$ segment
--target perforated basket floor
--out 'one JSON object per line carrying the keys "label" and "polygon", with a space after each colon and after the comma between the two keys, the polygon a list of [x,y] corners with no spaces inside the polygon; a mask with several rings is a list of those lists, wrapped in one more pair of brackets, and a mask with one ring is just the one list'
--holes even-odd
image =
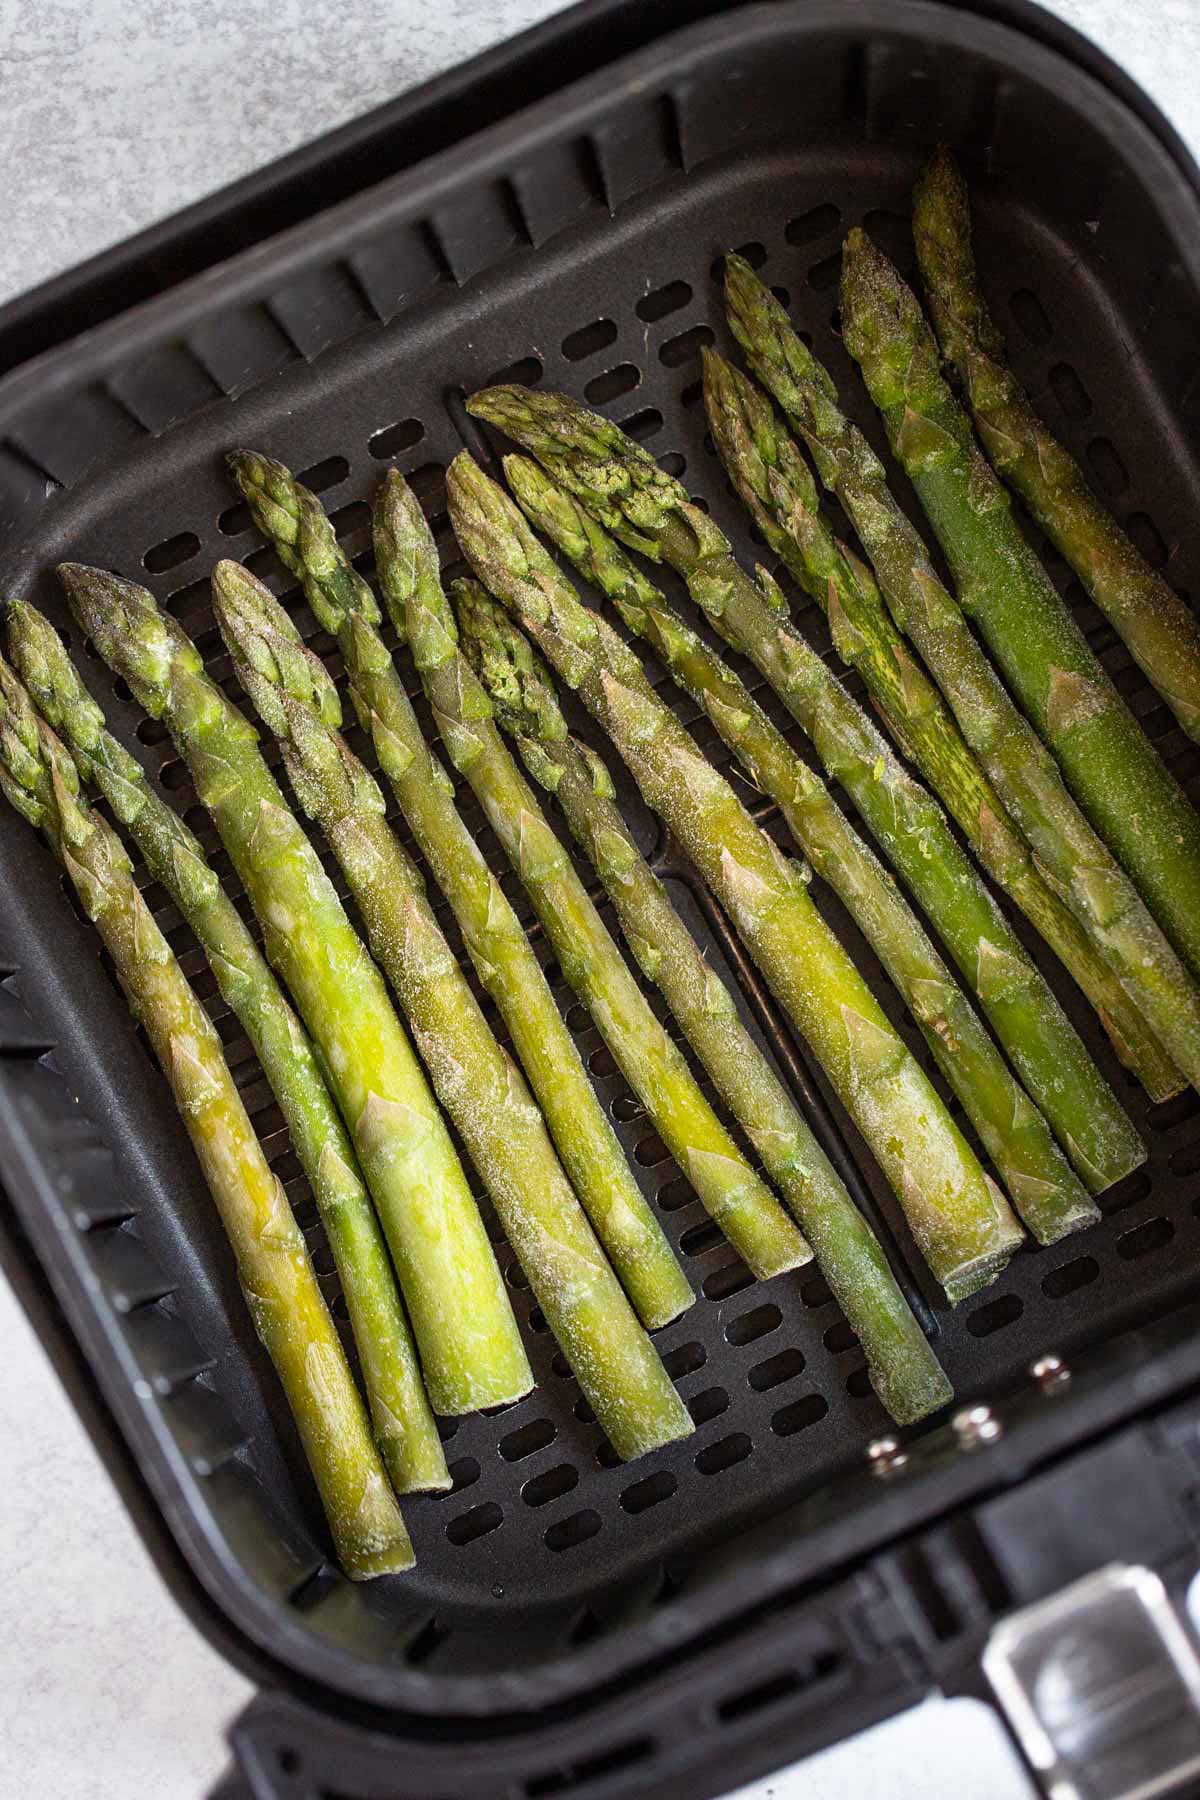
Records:
{"label": "perforated basket floor", "polygon": [[[141,577],[198,640],[216,678],[240,699],[211,618],[206,574],[218,556],[238,555],[288,601],[317,650],[330,652],[273,553],[261,547],[223,471],[222,453],[242,443],[282,456],[321,492],[347,551],[370,574],[368,504],[386,466],[410,477],[451,560],[442,471],[463,440],[490,455],[463,412],[462,393],[498,378],[565,387],[622,421],[705,501],[748,558],[758,554],[707,442],[699,393],[699,347],[725,339],[716,272],[721,252],[737,246],[786,300],[877,446],[882,439],[836,330],[839,243],[860,222],[908,270],[907,194],[925,145],[949,136],[977,176],[981,272],[1022,377],[1146,552],[1182,589],[1200,592],[1200,467],[1185,435],[1194,414],[1195,261],[1172,240],[1188,196],[1148,134],[1082,75],[996,26],[917,4],[887,8],[758,8],[682,35],[626,81],[586,84],[507,135],[495,132],[205,280],[0,392],[0,504],[30,528],[7,564],[8,583],[68,623],[50,570],[66,555]],[[607,1673],[667,1646],[693,1557],[854,1469],[888,1422],[867,1384],[859,1347],[816,1270],[754,1284],[677,1171],[555,970],[556,989],[607,1107],[699,1293],[697,1305],[658,1340],[698,1428],[690,1440],[628,1468],[615,1463],[506,1250],[502,1252],[539,1386],[513,1408],[445,1424],[454,1492],[405,1502],[420,1562],[411,1577],[354,1589],[326,1562],[320,1513],[168,1098],[48,857],[7,809],[0,818],[0,868],[8,898],[0,948],[35,1028],[12,1027],[26,1049],[54,1041],[53,1068],[31,1059],[7,1088],[46,1236],[93,1295],[85,1335],[109,1382],[136,1395],[152,1486],[176,1503],[175,1530],[203,1581],[218,1567],[246,1589],[246,1626],[285,1664],[321,1656],[322,1678],[362,1696],[420,1710],[511,1711],[572,1686],[601,1639],[613,1638]],[[995,1285],[953,1314],[936,1300],[891,1197],[821,1076],[782,1024],[720,917],[626,783],[621,799],[688,919],[869,1209],[962,1399],[1005,1393],[1045,1351],[1067,1354],[1180,1304],[1200,1288],[1200,1100],[1192,1093],[1151,1111],[1050,957],[1026,939],[1152,1147],[1147,1167],[1103,1197],[1103,1223],[1053,1250],[1025,1250]],[[338,1314],[344,1317],[318,1221],[266,1085],[191,936],[160,892],[150,891],[157,916],[217,1020],[246,1099],[305,1227]],[[239,889],[171,745],[81,642],[73,647],[115,727],[213,852],[232,893]],[[1200,762],[1099,615],[1070,587],[1081,622],[1173,770],[1200,797]],[[875,960],[836,900],[815,881],[814,895],[918,1055],[933,1066]],[[752,670],[737,666],[803,754],[806,746]],[[795,601],[810,640],[830,648],[821,613]],[[765,825],[786,841],[773,810],[744,789]],[[723,746],[696,728],[715,764],[729,766]]]}

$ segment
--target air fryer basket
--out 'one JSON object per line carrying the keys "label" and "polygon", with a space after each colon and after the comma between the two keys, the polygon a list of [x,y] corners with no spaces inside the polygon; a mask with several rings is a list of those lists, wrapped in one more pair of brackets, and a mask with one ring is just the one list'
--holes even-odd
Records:
{"label": "air fryer basket", "polygon": [[[461,1736],[593,1706],[668,1660],[725,1724],[805,1685],[833,1696],[860,1682],[859,1721],[873,1707],[860,1628],[788,1653],[806,1675],[738,1711],[770,1622],[714,1653],[715,1636],[982,1490],[1018,1480],[1038,1461],[1176,1391],[1200,1366],[1186,1304],[1200,1293],[1200,1099],[1193,1093],[1151,1109],[1039,942],[1027,940],[1152,1148],[1147,1166],[1102,1198],[1104,1221],[1084,1237],[1021,1253],[997,1284],[953,1313],[939,1303],[890,1195],[822,1076],[788,1032],[719,913],[626,783],[620,797],[688,918],[869,1211],[964,1403],[994,1401],[1007,1434],[978,1455],[948,1425],[924,1434],[894,1482],[870,1477],[864,1453],[890,1426],[867,1384],[858,1345],[815,1269],[755,1285],[673,1167],[580,1008],[556,988],[645,1188],[655,1199],[701,1298],[658,1341],[698,1426],[693,1438],[628,1468],[615,1464],[513,1265],[507,1270],[539,1384],[504,1412],[446,1424],[454,1492],[405,1502],[420,1562],[406,1578],[356,1588],[332,1567],[316,1500],[181,1129],[100,955],[51,861],[7,808],[0,817],[6,1007],[0,1019],[0,1139],[11,1200],[188,1568],[265,1680],[433,1740],[458,1718]],[[463,411],[463,393],[499,378],[566,388],[620,419],[684,478],[750,558],[759,553],[715,461],[699,401],[699,347],[725,340],[717,276],[720,253],[737,246],[787,298],[873,441],[881,437],[836,327],[839,242],[859,222],[909,270],[908,188],[928,146],[950,140],[977,181],[979,261],[1020,373],[1142,546],[1180,588],[1200,593],[1197,324],[1200,319],[1200,236],[1194,187],[1149,127],[1084,67],[1003,24],[918,0],[753,6],[681,31],[17,370],[0,385],[0,518],[9,530],[4,583],[69,625],[51,570],[67,555],[140,576],[198,640],[218,681],[238,693],[212,621],[205,575],[220,555],[240,556],[290,602],[318,650],[331,649],[227,482],[222,452],[244,443],[282,456],[321,492],[349,554],[369,573],[368,501],[388,465],[409,475],[451,559],[442,471],[461,443],[495,456]],[[73,647],[121,735],[230,872],[171,745],[79,640]],[[1094,643],[1178,777],[1200,794],[1200,752],[1184,738],[1061,562],[1047,558]],[[281,1119],[235,1020],[213,1011],[245,1095],[340,1307],[316,1212],[290,1157]],[[841,905],[815,881],[815,896],[923,1062],[929,1057]],[[156,913],[207,1003],[221,1006],[200,951],[160,891],[149,891]],[[1049,1351],[1078,1370],[1072,1389],[1047,1399],[1027,1373]],[[921,1685],[911,1666],[890,1665],[880,1710]],[[564,1751],[547,1760],[590,1781],[617,1771]],[[828,649],[820,611],[796,600],[803,630]],[[990,1599],[999,1607],[1021,1584],[992,1565]],[[847,1616],[883,1604],[868,1581]],[[703,725],[697,734],[719,767],[729,756]],[[804,754],[799,734],[768,694],[764,702]],[[715,1754],[700,1782],[733,1777]]]}

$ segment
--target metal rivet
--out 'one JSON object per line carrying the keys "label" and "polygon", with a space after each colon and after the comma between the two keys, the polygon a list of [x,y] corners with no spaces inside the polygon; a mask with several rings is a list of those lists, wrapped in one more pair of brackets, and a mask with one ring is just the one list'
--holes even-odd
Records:
{"label": "metal rivet", "polygon": [[887,1478],[899,1472],[908,1463],[908,1455],[896,1438],[889,1436],[874,1440],[868,1445],[866,1455],[869,1468],[874,1475],[880,1478]]}
{"label": "metal rivet", "polygon": [[1034,1361],[1030,1366],[1028,1371],[1032,1379],[1047,1393],[1057,1392],[1069,1384],[1072,1378],[1071,1370],[1057,1354],[1049,1353]]}
{"label": "metal rivet", "polygon": [[951,1425],[960,1447],[964,1450],[973,1450],[996,1440],[1002,1435],[1003,1427],[987,1405],[981,1403],[962,1409],[952,1417]]}

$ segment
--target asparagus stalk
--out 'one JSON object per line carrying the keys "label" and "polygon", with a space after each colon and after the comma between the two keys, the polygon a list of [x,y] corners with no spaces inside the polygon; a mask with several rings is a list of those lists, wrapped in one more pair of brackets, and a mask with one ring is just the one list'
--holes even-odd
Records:
{"label": "asparagus stalk", "polygon": [[[611,600],[631,630],[645,638],[678,682],[703,708],[759,789],[776,801],[797,844],[846,906],[893,980],[1000,1173],[1022,1220],[1046,1243],[1095,1222],[1100,1213],[1068,1166],[1045,1121],[1017,1081],[892,878],[851,827],[822,782],[791,748],[737,676],[711,651],[606,532],[526,457],[505,457],[509,485],[529,516]],[[908,825],[924,847],[915,857],[937,857],[937,841],[917,812],[922,796],[901,770],[888,769],[887,753],[864,719],[859,730],[855,706],[804,641],[783,639],[784,692],[810,730],[829,771],[854,795],[861,784],[894,838]],[[754,616],[750,602],[764,609],[758,630],[784,629],[771,585],[756,589],[739,570],[721,536],[697,508],[686,511],[696,522],[694,544],[704,543],[702,594],[712,597],[714,571],[722,553],[730,564],[729,594],[718,616],[721,627]],[[980,981],[982,995],[1005,1019],[1030,989],[1003,955],[993,933],[972,942],[971,974],[994,956],[1005,979]]]}
{"label": "asparagus stalk", "polygon": [[802,432],[823,483],[840,498],[870,557],[894,622],[918,651],[947,699],[963,734],[1031,848],[1046,879],[1073,911],[1184,1076],[1193,1083],[1200,1073],[1195,992],[1190,979],[1123,870],[1086,821],[1067,790],[1052,756],[1014,704],[977,642],[962,612],[935,574],[922,541],[889,491],[884,470],[860,432],[841,414],[831,380],[792,329],[785,312],[746,266],[730,261],[727,287],[731,324],[756,373]]}
{"label": "asparagus stalk", "polygon": [[834,1294],[859,1338],[876,1392],[898,1423],[912,1422],[948,1403],[953,1393],[892,1275],[883,1252],[771,1065],[741,1021],[730,991],[705,959],[659,880],[638,850],[617,806],[609,773],[599,757],[569,736],[546,668],[500,606],[478,584],[463,582],[457,591],[459,624],[467,652],[531,775],[558,800],[577,840],[603,882],[641,967],[664,995],[674,1016],[811,1241]]}
{"label": "asparagus stalk", "polygon": [[910,478],[947,558],[964,614],[976,623],[1018,701],[1052,750],[1085,814],[1136,883],[1151,912],[1193,971],[1200,974],[1200,816],[1195,812],[1131,714],[1019,529],[1006,493],[977,448],[969,419],[940,373],[937,344],[916,300],[887,259],[858,231],[847,239],[842,282],[844,338],[884,419],[893,453]]}
{"label": "asparagus stalk", "polygon": [[195,933],[210,962],[222,997],[242,1022],[283,1113],[297,1155],[317,1200],[345,1295],[377,1443],[396,1491],[450,1488],[450,1478],[385,1245],[349,1139],[319,1069],[310,1039],[282,992],[235,906],[225,893],[194,834],[150,786],[140,765],[107,730],[103,712],[82,683],[59,635],[45,617],[27,603],[14,602],[9,610],[9,643],[13,661],[44,718],[64,739],[82,780],[96,787]]}
{"label": "asparagus stalk", "polygon": [[[429,747],[378,627],[380,615],[373,593],[348,564],[320,504],[282,465],[262,456],[242,452],[230,459],[239,487],[250,503],[256,522],[304,584],[306,596],[321,626],[336,635],[356,712],[436,881],[452,907],[476,972],[502,1015],[568,1175],[644,1325],[661,1328],[693,1303],[694,1296],[658,1220],[639,1188],[519,920],[456,807],[452,782]],[[406,489],[401,503],[416,507]]]}
{"label": "asparagus stalk", "polygon": [[434,1411],[453,1414],[512,1400],[527,1392],[533,1381],[496,1261],[448,1131],[376,966],[352,926],[318,857],[258,750],[256,731],[208,677],[195,645],[143,587],[80,565],[61,565],[60,573],[79,623],[150,714],[166,722],[262,923],[268,959],[286,983],[310,1032],[347,1124],[396,1266]]}
{"label": "asparagus stalk", "polygon": [[930,159],[914,191],[913,226],[919,264],[940,346],[963,386],[980,437],[994,469],[1020,494],[1035,519],[1061,552],[1185,730],[1200,742],[1200,620],[1160,574],[1153,570],[1091,490],[1078,464],[1045,427],[1006,359],[1003,339],[990,315],[978,281],[972,249],[969,200],[965,182],[951,153],[942,148]]}
{"label": "asparagus stalk", "polygon": [[496,727],[487,695],[458,645],[455,620],[440,583],[436,552],[426,522],[402,478],[393,472],[380,491],[375,520],[376,561],[387,606],[406,635],[452,762],[469,783],[532,901],[566,977],[589,1012],[631,1088],[703,1204],[756,1275],[767,1277],[804,1264],[812,1254],[802,1235],[735,1144],[702,1093],[682,1053],[656,1017]]}
{"label": "asparagus stalk", "polygon": [[817,490],[806,461],[757,387],[722,360],[707,361],[709,407],[718,449],[734,483],[769,546],[828,615],[836,651],[858,671],[899,748],[913,760],[947,807],[985,868],[1040,931],[1096,1008],[1120,1058],[1134,1071],[1156,1102],[1179,1092],[1183,1080],[1073,913],[1049,886],[938,691],[904,644],[868,568],[834,537],[819,515]]}
{"label": "asparagus stalk", "polygon": [[[513,503],[462,453],[450,467],[451,516],[467,558],[601,723],[632,772],[647,802],[669,824],[731,918],[785,1008],[812,1047],[899,1197],[919,1247],[952,1301],[961,1299],[994,1277],[1022,1236],[1004,1198],[982,1171],[919,1066],[889,1023],[860,975],[816,910],[800,869],[767,838],[648,683],[638,659],[603,620],[582,605],[571,584],[549,557]],[[494,390],[471,404],[507,427],[506,390]]]}
{"label": "asparagus stalk", "polygon": [[[1107,1187],[1141,1163],[1145,1154],[1137,1134],[934,800],[908,773],[874,726],[785,615],[737,572],[727,600],[713,621],[729,643],[750,657],[811,736],[829,773],[841,782],[953,955],[1029,1092],[1084,1175]],[[789,489],[786,475],[773,473],[780,462],[807,478],[809,562],[822,568],[835,636],[853,633],[852,619],[862,608],[855,569],[818,516],[810,476],[794,445],[782,455],[772,407],[760,391],[722,359],[709,355],[705,367],[706,402],[714,440],[740,491],[757,498],[767,537],[787,560],[791,542],[771,511],[772,476],[777,507]],[[700,514],[684,534],[673,517],[664,522],[678,567],[711,568],[714,554],[703,547],[721,534]],[[1050,1228],[1061,1210],[1053,1194],[1041,1224]],[[1036,1235],[1043,1232],[1009,1189]],[[804,559],[792,548],[791,561],[807,569]]]}
{"label": "asparagus stalk", "polygon": [[552,1330],[616,1452],[627,1460],[689,1433],[690,1418],[602,1252],[558,1161],[543,1120],[515,1066],[496,1040],[428,905],[420,875],[386,822],[384,798],[376,782],[338,734],[340,707],[329,676],[271,593],[239,564],[223,560],[212,578],[218,623],[246,692],[282,747],[293,788],[309,816],[320,825],[351,885],[375,952],[399,995],[434,1085],[482,1178]]}
{"label": "asparagus stalk", "polygon": [[0,660],[0,786],[17,811],[44,834],[106,946],[135,1017],[141,1022],[165,1074],[234,1252],[240,1281],[253,1322],[281,1380],[328,1517],[339,1559],[348,1574],[359,1579],[406,1569],[414,1562],[411,1544],[371,1437],[368,1420],[309,1259],[303,1236],[251,1126],[213,1028],[134,883],[130,864],[116,835],[83,799],[72,757],[34,710],[31,699],[11,669]]}

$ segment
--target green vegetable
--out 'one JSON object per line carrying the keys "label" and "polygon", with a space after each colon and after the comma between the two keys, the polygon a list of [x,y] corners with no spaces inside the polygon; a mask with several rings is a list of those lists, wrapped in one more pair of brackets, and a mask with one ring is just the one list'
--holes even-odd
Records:
{"label": "green vegetable", "polygon": [[804,1264],[812,1255],[800,1233],[743,1156],[702,1093],[686,1061],[656,1017],[494,724],[490,701],[458,645],[454,618],[442,589],[429,530],[402,479],[395,474],[383,485],[376,508],[376,561],[387,606],[406,635],[452,763],[469,782],[505,852],[527,890],[567,980],[587,1008],[629,1084],[699,1198],[756,1275],[767,1277]]}
{"label": "green vegetable", "polygon": [[[259,455],[239,452],[230,462],[258,523],[288,567],[300,576],[315,616],[337,639],[359,723],[370,735],[380,763],[435,880],[452,907],[476,972],[501,1013],[570,1179],[642,1321],[652,1330],[663,1326],[693,1303],[692,1290],[650,1205],[638,1186],[519,920],[456,807],[452,783],[426,740],[379,629],[380,613],[371,589],[349,567],[321,505],[282,465]],[[431,541],[409,489],[403,487],[396,502],[414,513],[414,544],[427,555]]]}
{"label": "green vegetable", "polygon": [[103,712],[85,688],[54,626],[30,605],[17,601],[9,609],[9,642],[13,661],[42,715],[65,740],[81,778],[96,787],[196,935],[209,960],[222,996],[242,1023],[281,1108],[295,1151],[316,1198],[341,1280],[378,1444],[395,1490],[445,1489],[452,1485],[383,1239],[350,1142],[317,1064],[310,1041],[192,831],[154,791],[139,764],[107,730]]}
{"label": "green vegetable", "polygon": [[146,711],[166,722],[262,923],[268,958],[286,983],[315,1043],[346,1123],[391,1249],[435,1412],[458,1413],[515,1399],[529,1390],[532,1378],[496,1261],[459,1160],[418,1060],[392,1007],[382,976],[352,926],[315,851],[258,751],[255,729],[206,675],[195,645],[143,587],[101,571],[65,564],[60,569],[73,611],[105,660],[123,676]]}
{"label": "green vegetable", "polygon": [[829,1284],[863,1347],[873,1384],[883,1403],[899,1422],[912,1422],[948,1403],[953,1393],[892,1275],[883,1252],[770,1063],[740,1019],[733,996],[701,952],[659,880],[638,850],[617,806],[609,774],[600,758],[569,736],[545,667],[504,612],[477,584],[465,583],[457,590],[462,641],[496,708],[496,717],[513,738],[531,775],[556,796],[578,841],[600,876],[643,971],[659,987],[685,1035],[811,1241]]}
{"label": "green vegetable", "polygon": [[[813,905],[801,870],[766,837],[647,682],[638,659],[578,597],[514,505],[463,453],[451,466],[448,480],[452,520],[468,560],[597,718],[632,771],[648,804],[662,816],[727,910],[744,942],[821,1062],[900,1199],[920,1248],[953,1301],[991,1280],[1022,1236],[1001,1194],[983,1173],[928,1081]],[[471,407],[517,437],[524,429],[523,405],[535,399],[555,409],[557,398],[500,388],[474,397]],[[557,414],[559,445],[569,429]]]}
{"label": "green vegetable", "polygon": [[[947,558],[964,614],[977,625],[1018,701],[1056,758],[1083,810],[1137,885],[1156,919],[1192,970],[1200,974],[1200,820],[1120,696],[1016,524],[1007,495],[976,446],[969,420],[941,375],[936,342],[913,295],[884,256],[858,231],[848,238],[841,281],[844,342],[857,361],[885,423],[894,455],[909,476]],[[1186,1005],[1191,1015],[1188,1045],[1171,1041],[1160,1018],[1148,1013],[1151,1024],[1191,1081],[1200,1069],[1200,995],[1193,986],[1186,999],[1170,993],[1174,1022]],[[1160,961],[1157,970],[1173,986],[1176,974]]]}
{"label": "green vegetable", "polygon": [[1052,757],[1013,702],[974,637],[962,612],[936,576],[920,537],[890,493],[884,470],[860,432],[841,414],[830,379],[796,335],[777,301],[746,270],[730,263],[727,286],[731,324],[756,373],[803,433],[822,481],[840,498],[867,551],[896,626],[916,647],[950,705],[960,729],[1036,857],[1043,876],[1075,914],[1182,1073],[1191,1081],[1197,1076],[1197,1020],[1191,982],[1129,880],[1074,804]]}
{"label": "green vegetable", "polygon": [[[511,487],[528,515],[617,606],[626,625],[647,640],[677,682],[697,701],[748,771],[756,788],[776,800],[799,847],[854,917],[900,992],[1001,1175],[1010,1196],[1037,1235],[1048,1242],[1094,1221],[1100,1215],[1065,1161],[1040,1113],[1022,1090],[892,878],[854,831],[819,778],[799,759],[738,678],[697,636],[609,535],[527,458],[509,457],[504,463]],[[658,539],[729,641],[758,661],[812,737],[829,772],[859,801],[882,841],[895,849],[923,903],[960,900],[953,883],[939,882],[936,860],[942,848],[928,816],[932,803],[890,758],[886,747],[815,653],[786,623],[777,587],[760,571],[759,587],[742,574],[722,533],[682,496],[678,510],[662,516]],[[1013,967],[988,901],[967,964],[986,1004],[1007,1023],[1031,992],[1019,962]],[[1113,1102],[1116,1121],[1132,1132]]]}
{"label": "green vegetable", "polygon": [[71,757],[34,709],[29,696],[8,666],[0,661],[0,787],[17,810],[45,836],[104,942],[124,991],[164,1071],[235,1254],[239,1278],[255,1327],[279,1375],[329,1520],[339,1560],[349,1575],[361,1579],[406,1569],[414,1560],[409,1538],[370,1434],[369,1423],[308,1256],[304,1239],[251,1126],[211,1024],[133,882],[131,866],[116,835],[80,795],[78,775]]}
{"label": "green vegetable", "polygon": [[1090,488],[1078,464],[1047,429],[1006,360],[1003,341],[989,313],[979,285],[972,251],[970,210],[966,185],[952,155],[943,148],[930,159],[914,191],[913,226],[920,268],[941,349],[963,385],[977,429],[994,469],[1021,495],[1031,513],[1075,571],[1094,602],[1104,612],[1188,735],[1200,742],[1200,620],[1160,574],[1153,570]]}
{"label": "green vegetable", "polygon": [[435,1087],[479,1172],[556,1337],[616,1452],[627,1459],[689,1433],[689,1416],[610,1268],[564,1175],[537,1108],[515,1066],[496,1040],[434,917],[419,874],[386,823],[384,795],[339,734],[340,708],[332,681],[270,591],[236,562],[222,561],[212,577],[218,623],[244,688],[281,745],[293,788],[309,816],[319,824],[352,888],[374,950],[398,993]]}
{"label": "green vegetable", "polygon": [[[812,738],[829,774],[840,781],[950,950],[1028,1090],[1085,1176],[1107,1188],[1141,1163],[1145,1154],[1138,1136],[932,797],[910,776],[876,729],[783,612],[736,571],[714,623],[727,641],[752,659]],[[853,636],[863,606],[853,565],[821,521],[808,468],[780,429],[766,397],[732,367],[710,354],[704,376],[713,439],[772,547],[795,566],[821,568],[835,640]],[[1093,1206],[1080,1215],[1070,1199],[1042,1185],[1050,1170],[1027,1170],[1039,1199],[1039,1218],[1030,1217],[999,1158],[1011,1195],[1038,1237],[1098,1218]],[[714,559],[702,547],[715,530],[702,516],[693,532],[676,515],[664,520],[664,542],[683,545],[671,558],[685,572],[709,569]],[[809,485],[796,501],[804,511],[807,559],[800,557],[776,518],[803,475]],[[983,1125],[975,1121],[986,1145],[997,1156]]]}
{"label": "green vegetable", "polygon": [[[885,606],[870,570],[832,535],[819,514],[816,487],[805,460],[755,386],[739,377],[732,383],[719,448],[733,480],[768,544],[829,617],[836,652],[857,670],[900,750],[913,759],[952,815],[984,868],[1022,910],[1071,972],[1099,1014],[1117,1052],[1157,1102],[1177,1092],[1185,1084],[1138,1010],[1064,901],[1051,890],[942,697],[908,648]],[[754,297],[759,285],[748,265],[732,256],[727,267],[730,291]],[[773,314],[781,340],[788,321]],[[723,361],[708,368],[730,371]]]}

